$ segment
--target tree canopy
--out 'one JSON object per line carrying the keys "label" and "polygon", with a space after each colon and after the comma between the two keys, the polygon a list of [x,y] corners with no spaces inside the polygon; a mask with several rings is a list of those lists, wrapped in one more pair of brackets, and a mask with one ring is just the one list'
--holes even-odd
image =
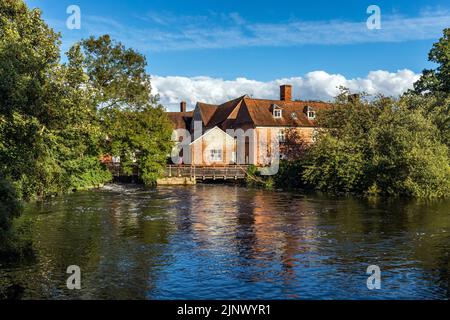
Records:
{"label": "tree canopy", "polygon": [[89,79],[86,84],[93,89],[95,102],[101,122],[101,129],[107,138],[102,145],[103,153],[120,157],[122,167],[126,173],[131,173],[135,164],[139,170],[140,176],[146,185],[154,185],[162,171],[172,147],[171,135],[173,128],[162,106],[158,104],[158,99],[151,94],[151,87],[150,78],[145,69],[147,63],[145,57],[131,49],[126,49],[121,43],[111,40],[108,34],[98,38],[92,37],[76,45],[72,50],[81,51],[84,56],[83,64]]}
{"label": "tree canopy", "polygon": [[2,76],[0,80],[0,94],[3,98],[0,102],[0,174],[16,186],[19,196],[24,198],[39,197],[99,185],[111,179],[111,175],[99,160],[103,154],[117,152],[125,161],[126,167],[131,154],[138,154],[137,163],[143,173],[146,184],[154,183],[169,153],[171,145],[170,135],[171,125],[156,97],[151,94],[150,76],[146,72],[147,63],[144,56],[105,35],[98,38],[92,37],[74,45],[67,53],[67,63],[60,62],[60,35],[56,33],[43,21],[39,10],[29,10],[22,1],[7,1],[0,7],[0,68]]}
{"label": "tree canopy", "polygon": [[438,129],[431,120],[426,118],[421,110],[410,110],[407,100],[379,97],[375,100],[351,99],[346,91],[337,98],[335,106],[332,110],[322,112],[318,121],[326,130],[322,131],[317,143],[312,146],[308,153],[308,159],[303,176],[306,182],[318,189],[335,192],[377,194],[388,196],[429,197],[441,197],[450,195],[450,165],[448,149],[442,142]]}
{"label": "tree canopy", "polygon": [[150,76],[146,72],[147,63],[144,56],[111,39],[108,35],[97,38],[90,38],[74,45],[66,54],[67,62],[61,62],[60,36],[43,21],[40,10],[28,8],[23,1],[2,0],[0,4],[0,101],[0,237],[5,240],[10,228],[10,222],[17,214],[12,199],[40,198],[65,192],[98,186],[111,180],[111,174],[99,159],[106,153],[118,153],[125,161],[125,166],[129,165],[129,155],[134,154],[145,184],[153,184],[161,171],[171,147],[171,124],[157,98],[151,94]]}
{"label": "tree canopy", "polygon": [[433,46],[428,55],[428,60],[437,64],[437,69],[428,69],[424,70],[420,79],[414,85],[414,90],[416,93],[433,95],[438,93],[442,93],[446,95],[450,94],[450,28],[448,28],[443,30],[443,36]]}

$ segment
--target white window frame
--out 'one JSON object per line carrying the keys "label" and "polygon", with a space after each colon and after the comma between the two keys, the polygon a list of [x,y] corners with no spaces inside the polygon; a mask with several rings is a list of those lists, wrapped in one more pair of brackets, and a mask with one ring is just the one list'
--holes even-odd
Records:
{"label": "white window frame", "polygon": [[278,119],[282,118],[282,110],[280,109],[274,109],[273,114],[274,118]]}
{"label": "white window frame", "polygon": [[285,134],[284,130],[279,130],[277,133],[277,138],[279,142],[285,142],[286,138],[286,134]]}
{"label": "white window frame", "polygon": [[210,149],[210,161],[213,162],[219,162],[223,161],[223,156],[222,149]]}
{"label": "white window frame", "polygon": [[316,112],[312,110],[308,110],[307,114],[308,113],[307,117],[308,115],[308,119],[315,119],[316,117]]}

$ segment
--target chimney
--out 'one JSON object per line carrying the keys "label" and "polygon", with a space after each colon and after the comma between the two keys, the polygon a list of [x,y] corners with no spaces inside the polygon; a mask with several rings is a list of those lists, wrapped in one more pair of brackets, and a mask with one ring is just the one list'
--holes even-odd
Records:
{"label": "chimney", "polygon": [[187,107],[186,101],[182,101],[180,104],[180,112],[186,112],[186,105]]}
{"label": "chimney", "polygon": [[280,100],[284,101],[288,101],[288,102],[292,100],[292,86],[290,85],[281,85],[280,88]]}

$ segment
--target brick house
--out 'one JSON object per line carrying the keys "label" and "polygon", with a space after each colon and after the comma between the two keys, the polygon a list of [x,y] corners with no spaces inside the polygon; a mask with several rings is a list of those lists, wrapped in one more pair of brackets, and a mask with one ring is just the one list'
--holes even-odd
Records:
{"label": "brick house", "polygon": [[[180,151],[181,158],[179,163],[201,165],[251,164],[259,166],[267,165],[267,155],[271,153],[271,149],[273,138],[282,143],[287,129],[294,129],[306,143],[312,143],[317,129],[316,116],[317,111],[330,108],[331,104],[325,102],[292,100],[292,86],[283,84],[280,88],[280,100],[256,99],[246,95],[219,105],[215,105],[198,102],[194,110],[187,113],[185,101],[180,104],[180,112],[169,112],[168,115],[174,125],[174,129],[184,129],[190,136],[174,135],[174,140],[180,144]],[[181,152],[181,142],[185,149]]]}

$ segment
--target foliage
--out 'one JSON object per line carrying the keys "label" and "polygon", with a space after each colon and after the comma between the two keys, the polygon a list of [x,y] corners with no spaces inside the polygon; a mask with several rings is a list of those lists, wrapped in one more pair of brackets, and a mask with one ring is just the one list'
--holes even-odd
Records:
{"label": "foliage", "polygon": [[12,257],[16,257],[21,256],[30,249],[30,243],[26,240],[21,240],[14,228],[13,220],[20,216],[22,212],[22,205],[17,199],[17,195],[15,190],[11,184],[4,180],[0,180],[0,259],[8,259]]}
{"label": "foliage", "polygon": [[323,112],[319,121],[327,130],[321,134],[317,143],[313,145],[308,155],[308,159],[303,178],[318,189],[336,192],[373,193],[391,196],[428,197],[441,197],[450,195],[450,171],[448,150],[439,137],[439,129],[418,110],[411,110],[405,101],[381,97],[369,102],[363,99],[348,99],[349,95],[345,92],[337,98],[336,105],[332,110]]}
{"label": "foliage", "polygon": [[[15,208],[15,198],[22,199],[39,198],[75,190],[98,186],[112,179],[110,172],[100,162],[100,157],[115,147],[122,155],[139,152],[139,167],[145,182],[154,183],[170,149],[170,124],[161,106],[157,105],[157,98],[151,95],[150,76],[145,72],[146,62],[144,57],[105,36],[98,39],[92,38],[75,45],[66,53],[68,62],[62,63],[60,59],[60,35],[56,33],[43,21],[40,10],[29,10],[22,0],[1,0],[0,10],[0,172],[2,199],[0,216],[2,245],[9,246],[12,238],[11,220],[20,213]],[[12,182],[6,186],[4,180]]]}
{"label": "foliage", "polygon": [[95,175],[98,182],[108,181],[111,177],[101,164],[88,159],[98,158],[100,154],[99,139],[101,132],[92,98],[92,92],[85,85],[86,76],[80,63],[82,60],[81,53],[74,50],[68,53],[68,64],[60,64],[59,36],[42,21],[40,10],[29,10],[22,1],[5,1],[1,8],[0,15],[0,68],[2,76],[0,80],[0,95],[4,98],[0,102],[0,156],[1,164],[0,173],[15,184],[21,198],[43,197],[87,186],[92,183],[92,179],[81,180]]}
{"label": "foliage", "polygon": [[445,29],[443,37],[439,41],[434,44],[429,54],[429,61],[436,63],[438,66],[436,69],[424,70],[422,76],[414,85],[414,90],[411,90],[404,95],[403,99],[408,101],[409,107],[414,110],[422,110],[425,116],[433,122],[439,130],[443,142],[450,148],[450,29]]}
{"label": "foliage", "polygon": [[330,135],[324,135],[310,150],[303,174],[304,181],[318,189],[333,192],[351,192],[359,190],[363,182],[364,172],[364,160],[362,151],[357,142],[352,143],[344,141]]}
{"label": "foliage", "polygon": [[0,68],[2,77],[0,77],[0,94],[2,98],[0,102],[0,163],[2,164],[1,173],[13,181],[18,181],[26,176],[37,187],[32,191],[38,193],[38,184],[45,183],[46,178],[51,175],[50,166],[36,162],[37,159],[45,161],[46,154],[42,152],[42,144],[45,139],[45,130],[51,119],[53,105],[50,79],[56,73],[59,56],[58,43],[58,35],[46,26],[37,10],[29,11],[21,1],[4,1],[0,10]]}
{"label": "foliage", "polygon": [[305,163],[304,160],[310,146],[305,140],[299,131],[293,128],[284,130],[284,140],[279,144],[280,150],[281,160],[280,160],[278,173],[273,177],[275,186],[279,188],[295,189],[296,188],[305,188],[306,186],[302,178]]}
{"label": "foliage", "polygon": [[447,96],[450,92],[450,28],[448,28],[443,30],[443,36],[433,46],[429,53],[428,57],[429,61],[436,63],[439,66],[435,69],[428,69],[424,70],[420,80],[414,84],[414,92],[420,94],[434,95],[437,93],[445,93]]}
{"label": "foliage", "polygon": [[316,143],[306,153],[305,162],[288,163],[280,172],[276,180],[286,181],[288,185],[299,186],[298,181],[294,178],[289,181],[289,176],[302,176],[303,182],[317,189],[338,193],[340,192],[392,196],[404,196],[422,198],[450,196],[450,29],[445,29],[443,37],[433,45],[429,55],[429,60],[439,65],[435,70],[424,70],[421,79],[415,83],[414,88],[398,99],[379,96],[372,100],[368,100],[365,95],[351,95],[345,88],[337,98],[333,108],[319,114],[319,125],[326,129],[321,132]]}
{"label": "foliage", "polygon": [[250,165],[247,170],[247,174],[245,179],[246,185],[250,186],[254,185],[256,180],[255,179],[258,175],[258,168],[254,165]]}
{"label": "foliage", "polygon": [[169,154],[172,147],[171,135],[172,131],[172,126],[167,117],[164,110],[160,107],[153,108],[149,106],[146,110],[138,111],[125,111],[113,110],[109,111],[105,126],[108,130],[109,140],[105,148],[109,153],[121,157],[121,165],[125,172],[130,173],[133,171],[134,163],[136,161],[140,176],[146,185],[150,185],[154,184],[163,171],[167,156]]}
{"label": "foliage", "polygon": [[284,158],[291,160],[297,160],[303,158],[309,146],[299,131],[293,128],[289,128],[284,130],[284,137],[283,141],[279,144],[280,150],[280,154],[282,154]]}
{"label": "foliage", "polygon": [[272,189],[274,186],[274,180],[272,176],[262,176],[255,165],[250,165],[248,169],[247,170],[245,181],[245,185],[251,187],[260,187],[266,189]]}
{"label": "foliage", "polygon": [[142,55],[118,42],[112,40],[109,35],[104,35],[98,38],[90,37],[75,46],[80,48],[85,56],[84,63],[89,80],[89,84],[95,91],[95,95],[96,105],[104,109],[115,109],[115,108],[136,110],[145,109],[148,105],[156,102],[156,99],[151,94],[150,76],[147,74],[145,69],[147,65],[146,58]]}
{"label": "foliage", "polygon": [[294,160],[284,160],[280,161],[280,165],[278,173],[274,177],[274,183],[277,188],[288,189],[301,189],[307,187],[303,181],[304,161],[300,159]]}
{"label": "foliage", "polygon": [[111,180],[111,175],[99,160],[103,154],[118,150],[120,155],[125,159],[132,153],[139,152],[138,164],[145,182],[153,184],[166,158],[170,144],[170,124],[161,106],[157,105],[157,98],[151,95],[150,76],[145,72],[146,61],[144,56],[113,41],[106,35],[97,39],[91,38],[74,45],[67,53],[67,63],[60,63],[60,36],[46,25],[39,10],[29,10],[22,1],[3,1],[0,10],[0,94],[3,98],[0,102],[0,174],[14,183],[20,198],[43,197],[64,192],[96,186]]}
{"label": "foliage", "polygon": [[172,126],[162,106],[158,104],[158,98],[151,95],[150,76],[144,71],[147,64],[145,57],[131,49],[127,49],[120,43],[111,40],[107,34],[96,39],[92,37],[75,46],[83,51],[85,58],[83,63],[89,77],[88,84],[94,91],[94,100],[99,109],[99,113],[102,120],[102,131],[106,134],[107,138],[103,145],[103,153],[120,156],[122,166],[125,172],[129,174],[133,171],[134,164],[136,163],[141,179],[148,185],[153,185],[162,172],[167,157],[172,147],[171,135],[172,131]]}

